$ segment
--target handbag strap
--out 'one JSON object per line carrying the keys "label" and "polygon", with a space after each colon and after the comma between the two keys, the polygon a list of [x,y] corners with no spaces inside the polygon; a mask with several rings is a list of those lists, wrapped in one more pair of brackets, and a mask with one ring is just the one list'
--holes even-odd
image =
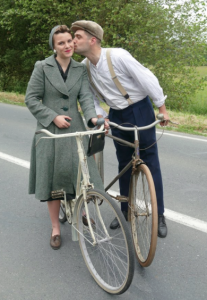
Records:
{"label": "handbag strap", "polygon": [[128,102],[129,105],[133,104],[133,103],[128,94],[125,90],[123,86],[122,86],[115,73],[112,63],[111,59],[111,55],[110,54],[112,49],[110,48],[108,48],[106,52],[107,61],[108,65],[112,80],[113,80],[116,86],[122,95]]}

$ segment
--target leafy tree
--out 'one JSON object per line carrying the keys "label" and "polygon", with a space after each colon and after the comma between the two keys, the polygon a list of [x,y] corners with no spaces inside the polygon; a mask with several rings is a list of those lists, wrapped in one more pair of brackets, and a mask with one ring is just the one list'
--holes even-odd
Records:
{"label": "leafy tree", "polygon": [[[0,67],[1,89],[12,89],[21,90],[25,87],[33,68],[35,61],[43,59],[53,53],[49,50],[48,41],[49,33],[52,27],[58,24],[65,24],[69,26],[72,22],[82,19],[92,20],[99,23],[105,30],[103,47],[121,47],[126,49],[139,61],[154,72],[168,97],[166,104],[171,108],[181,109],[188,106],[189,96],[202,86],[204,79],[200,79],[196,74],[195,67],[204,64],[207,47],[205,42],[206,18],[201,18],[206,8],[205,0],[188,0],[181,4],[177,1],[167,0],[119,0],[115,1],[103,0],[17,0],[10,1],[5,0],[0,0]],[[81,60],[82,58],[76,55],[76,59]]]}

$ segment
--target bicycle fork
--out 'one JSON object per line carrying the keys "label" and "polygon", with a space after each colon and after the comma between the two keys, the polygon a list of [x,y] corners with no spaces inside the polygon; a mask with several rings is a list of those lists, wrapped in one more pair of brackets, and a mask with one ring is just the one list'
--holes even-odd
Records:
{"label": "bicycle fork", "polygon": [[[96,200],[95,201],[96,210],[98,215],[99,220],[106,235],[106,238],[100,240],[96,239],[93,228],[92,227],[89,214],[87,195],[87,191],[93,187],[94,186],[90,184],[89,179],[89,175],[87,161],[85,154],[84,156],[82,150],[83,146],[81,138],[81,136],[77,136],[76,138],[77,142],[79,157],[80,158],[78,172],[77,185],[76,190],[79,196],[81,191],[82,191],[84,202],[85,211],[89,229],[93,241],[91,244],[95,246],[96,245],[111,239],[105,226],[104,222],[102,218],[98,204]],[[78,200],[77,202],[74,211],[73,215],[72,230],[72,240],[77,242],[78,238],[77,231],[78,233],[77,224],[77,210],[79,202]],[[81,189],[79,184],[78,183],[79,181],[80,183],[81,174],[82,172],[83,178],[81,185]],[[80,231],[79,234],[81,234]]]}

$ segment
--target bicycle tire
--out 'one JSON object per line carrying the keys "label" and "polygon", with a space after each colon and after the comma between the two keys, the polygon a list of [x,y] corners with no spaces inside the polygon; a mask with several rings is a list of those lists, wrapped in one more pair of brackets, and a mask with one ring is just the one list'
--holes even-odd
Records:
{"label": "bicycle tire", "polygon": [[154,258],[155,254],[157,241],[158,223],[157,203],[155,190],[154,183],[151,173],[149,169],[146,165],[142,164],[137,167],[137,169],[134,174],[131,175],[130,185],[129,200],[129,216],[131,220],[132,239],[133,239],[135,251],[138,260],[141,266],[148,267],[152,262]]}
{"label": "bicycle tire", "polygon": [[[84,225],[83,221],[84,207],[84,200],[82,195],[77,210],[77,222],[79,233],[79,243],[84,260],[89,271],[97,283],[102,289],[111,294],[122,294],[128,289],[132,281],[134,272],[134,254],[130,231],[123,215],[114,200],[111,199],[109,195],[102,191],[93,189],[87,192],[87,199],[90,219],[94,230],[94,234],[98,243],[94,246],[89,243],[93,241],[88,226]],[[96,211],[96,202],[99,206],[99,209],[103,220],[111,239],[108,240]],[[114,230],[110,229],[109,226],[114,217],[117,217],[120,225],[120,229]]]}
{"label": "bicycle tire", "polygon": [[64,223],[68,220],[67,219],[65,211],[65,205],[63,200],[61,200],[60,205],[59,217],[59,221],[62,223]]}

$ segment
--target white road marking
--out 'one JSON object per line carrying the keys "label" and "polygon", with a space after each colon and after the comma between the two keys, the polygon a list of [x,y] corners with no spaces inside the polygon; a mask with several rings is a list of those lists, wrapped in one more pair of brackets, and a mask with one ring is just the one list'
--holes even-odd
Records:
{"label": "white road marking", "polygon": [[198,230],[203,232],[207,233],[207,222],[191,217],[168,209],[165,209],[165,214],[166,218],[172,221],[174,221],[181,224]]}
{"label": "white road marking", "polygon": [[[165,218],[170,220],[181,224],[192,228],[203,232],[207,233],[207,222],[191,217],[174,211],[167,209],[165,209],[165,213],[163,214],[167,217]],[[112,190],[110,190],[107,192],[113,196],[115,196],[119,194],[119,193]]]}
{"label": "white road marking", "polygon": [[0,158],[2,159],[18,165],[19,165],[28,169],[30,168],[30,164],[29,162],[15,157],[10,155],[8,155],[4,153],[0,152]]}
{"label": "white road marking", "polygon": [[[196,141],[207,142],[207,139],[196,138],[188,136],[174,134],[165,132],[163,134],[166,135],[180,138],[194,140]],[[156,133],[161,134],[163,133],[161,132],[163,131],[156,131]]]}
{"label": "white road marking", "polygon": [[[203,232],[207,233],[207,222],[176,212],[168,209],[165,209],[165,214],[166,218],[170,220],[181,224],[192,228]],[[0,159],[2,159],[21,166],[28,169],[30,168],[30,164],[29,162],[4,153],[0,152]],[[119,193],[112,190],[108,190],[109,194],[115,196]]]}

